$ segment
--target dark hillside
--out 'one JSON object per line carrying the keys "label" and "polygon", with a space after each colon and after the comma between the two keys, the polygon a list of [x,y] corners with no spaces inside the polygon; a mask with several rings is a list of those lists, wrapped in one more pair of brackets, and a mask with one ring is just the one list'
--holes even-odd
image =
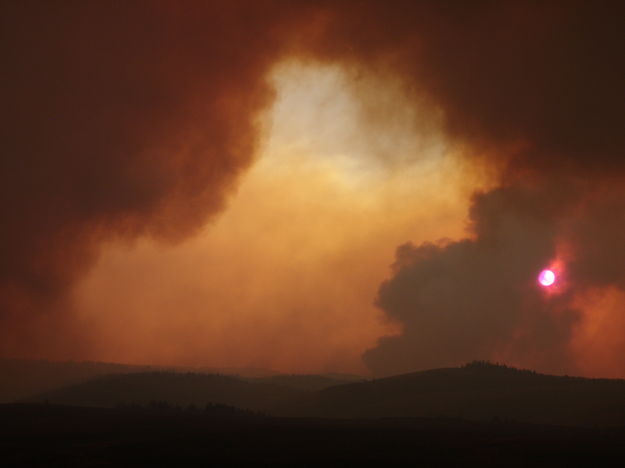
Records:
{"label": "dark hillside", "polygon": [[34,401],[46,401],[50,403],[72,405],[110,407],[121,404],[145,404],[155,401],[165,401],[171,404],[184,406],[193,405],[202,407],[209,403],[219,403],[257,411],[271,411],[274,407],[284,404],[291,404],[302,396],[302,392],[284,386],[264,383],[253,383],[232,376],[163,372],[112,375],[99,378],[76,385],[44,393],[29,400]]}
{"label": "dark hillside", "polygon": [[230,376],[167,372],[110,375],[44,393],[28,400],[71,405],[111,407],[122,403],[146,404],[153,401],[165,401],[173,405],[202,407],[208,403],[224,404],[279,416],[339,418],[451,418],[477,421],[514,421],[540,424],[602,426],[625,425],[625,381],[547,375],[487,363],[477,362],[458,368],[436,369],[374,380],[328,386],[334,382],[320,376],[281,376],[262,379],[244,379]]}
{"label": "dark hillside", "polygon": [[625,380],[589,379],[574,377],[545,375],[487,363],[475,362],[460,368],[436,369],[358,383],[342,385],[322,390],[312,395],[300,406],[289,409],[292,413],[311,416],[351,418],[414,417],[448,417],[475,420],[510,420],[546,424],[603,425],[625,425]]}
{"label": "dark hillside", "polygon": [[331,387],[348,383],[359,382],[366,380],[363,377],[337,374],[325,375],[316,375],[312,374],[308,375],[289,374],[285,375],[277,375],[269,377],[251,379],[247,379],[252,382],[273,384],[306,391],[316,391]]}
{"label": "dark hillside", "polygon": [[10,402],[26,398],[61,387],[77,384],[103,375],[142,372],[147,372],[156,368],[149,366],[138,366],[88,361],[76,362],[58,362],[43,360],[9,359],[0,359],[0,402]]}

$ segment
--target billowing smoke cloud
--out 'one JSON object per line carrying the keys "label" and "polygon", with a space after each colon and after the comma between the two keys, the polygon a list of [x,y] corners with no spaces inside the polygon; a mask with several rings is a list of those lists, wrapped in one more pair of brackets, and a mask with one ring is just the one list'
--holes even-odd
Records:
{"label": "billowing smoke cloud", "polygon": [[568,369],[570,358],[566,351],[572,325],[577,321],[578,312],[569,308],[570,292],[550,294],[536,286],[537,273],[557,257],[556,235],[558,223],[559,194],[551,200],[544,191],[518,187],[504,187],[476,196],[472,212],[472,229],[475,238],[454,242],[428,243],[417,246],[407,244],[398,248],[393,278],[381,286],[377,304],[404,327],[402,335],[383,338],[376,349],[368,351],[365,356],[366,363],[378,373],[398,373],[421,368],[456,365],[470,358],[491,359],[496,355],[501,359],[554,370]]}
{"label": "billowing smoke cloud", "polygon": [[[584,313],[576,308],[576,299],[603,289],[612,296],[611,287],[624,288],[623,249],[622,241],[625,237],[623,190],[595,177],[590,182],[567,184],[553,180],[506,185],[474,197],[470,219],[469,238],[457,242],[441,241],[437,244],[405,245],[398,248],[392,277],[380,287],[377,303],[391,318],[404,326],[402,335],[382,338],[377,347],[365,353],[365,362],[378,374],[390,374],[437,366],[458,365],[468,359],[494,359],[551,372],[589,372],[588,365],[581,370],[577,364],[579,349],[572,349],[571,344],[577,332],[584,327]],[[541,288],[537,282],[537,274],[545,267],[556,267],[559,282],[551,289]],[[616,324],[620,323],[620,310],[598,311]],[[580,351],[588,356],[593,354],[592,339],[588,348]],[[593,190],[598,181],[608,184],[608,188]],[[610,327],[605,329],[593,332],[597,341]],[[611,352],[617,355],[623,351],[620,345]]]}
{"label": "billowing smoke cloud", "polygon": [[222,2],[61,2],[3,2],[0,11],[1,48],[3,57],[1,142],[2,160],[0,255],[0,351],[6,353],[40,346],[34,352],[50,352],[36,331],[38,319],[49,320],[39,325],[66,343],[68,328],[53,311],[77,277],[92,263],[102,240],[147,235],[170,241],[187,237],[224,206],[227,194],[240,173],[252,160],[257,143],[255,116],[272,98],[272,91],[263,78],[283,47],[289,9],[275,7],[271,2],[249,2],[226,5]]}
{"label": "billowing smoke cloud", "polygon": [[323,52],[338,59],[361,61],[402,75],[408,88],[417,96],[425,94],[445,114],[447,129],[450,134],[497,158],[507,161],[516,157],[514,168],[550,169],[555,171],[589,169],[606,173],[614,165],[622,167],[621,151],[625,143],[620,121],[623,109],[621,86],[623,74],[622,47],[622,7],[616,2],[499,2],[491,1],[475,2],[397,1],[390,6],[377,2],[357,2],[358,8],[346,1],[329,23]]}
{"label": "billowing smoke cloud", "polygon": [[[570,2],[334,1],[314,0],[299,2],[263,1],[178,3],[172,2],[6,2],[0,7],[3,66],[2,168],[0,252],[0,353],[48,346],[37,329],[63,328],[58,341],[72,347],[72,326],[80,336],[79,324],[63,324],[59,315],[52,313],[79,275],[92,263],[102,242],[112,238],[134,239],[144,235],[175,241],[191,234],[222,208],[238,176],[252,161],[257,142],[256,114],[271,102],[272,93],[264,78],[273,64],[289,54],[357,66],[400,79],[410,97],[431,107],[449,136],[472,163],[500,175],[500,188],[475,197],[471,219],[471,237],[464,241],[400,247],[392,278],[381,287],[378,303],[387,314],[405,326],[402,336],[384,339],[364,357],[375,373],[389,373],[497,355],[547,367],[569,367],[567,342],[580,314],[569,306],[577,289],[623,285],[625,223],[618,213],[623,212],[623,152],[625,148],[622,45],[623,7],[617,2]],[[536,271],[565,251],[568,288],[559,295],[545,296],[533,286]]]}
{"label": "billowing smoke cloud", "polygon": [[[377,302],[387,315],[404,327],[402,335],[382,338],[377,347],[364,354],[365,361],[376,374],[389,374],[436,366],[456,365],[473,358],[497,359],[551,371],[575,371],[575,357],[570,354],[570,339],[580,325],[581,312],[571,307],[574,296],[594,287],[622,286],[625,278],[622,241],[625,237],[622,156],[625,149],[625,134],[622,130],[624,63],[622,59],[622,8],[613,3],[529,2],[496,2],[470,3],[441,2],[416,4],[410,14],[405,9],[402,17],[380,8],[363,29],[377,33],[359,36],[361,24],[355,20],[344,35],[358,38],[354,46],[360,55],[400,71],[406,82],[443,109],[447,131],[455,140],[466,144],[466,154],[500,172],[500,188],[475,196],[467,240],[399,247],[391,278],[381,286]],[[558,294],[545,294],[535,283],[537,272],[554,261],[561,262],[565,276]]]}

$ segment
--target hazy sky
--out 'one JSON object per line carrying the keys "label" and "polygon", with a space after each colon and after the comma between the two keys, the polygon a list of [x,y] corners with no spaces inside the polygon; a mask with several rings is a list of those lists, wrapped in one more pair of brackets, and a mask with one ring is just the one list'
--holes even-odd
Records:
{"label": "hazy sky", "polygon": [[397,330],[373,304],[378,284],[387,277],[396,245],[404,242],[462,236],[469,195],[481,182],[461,167],[439,134],[415,134],[415,109],[402,103],[400,90],[383,81],[369,84],[380,88],[377,105],[394,119],[382,124],[363,121],[364,116],[344,70],[337,66],[292,63],[278,64],[271,77],[277,92],[276,101],[262,118],[266,134],[256,162],[243,177],[222,214],[197,235],[174,247],[146,240],[133,245],[113,244],[106,246],[97,265],[79,285],[77,309],[100,334],[94,356],[100,359],[230,366],[267,367],[290,372],[336,371],[366,372],[360,356],[380,336]]}
{"label": "hazy sky", "polygon": [[[240,1],[228,2],[5,2],[0,8],[1,46],[7,70],[2,89],[2,228],[0,235],[0,355],[223,367],[261,367],[290,372],[350,372],[386,375],[486,358],[549,372],[625,377],[625,243],[625,218],[623,10],[619,2],[547,2],[323,1]],[[557,273],[556,285],[545,289],[537,284],[538,273],[549,266]]]}

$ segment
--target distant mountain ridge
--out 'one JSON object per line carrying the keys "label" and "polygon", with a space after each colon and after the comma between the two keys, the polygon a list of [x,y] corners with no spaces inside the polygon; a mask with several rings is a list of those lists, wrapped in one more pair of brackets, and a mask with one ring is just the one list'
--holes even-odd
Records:
{"label": "distant mountain ridge", "polygon": [[167,402],[175,405],[204,407],[208,404],[223,404],[254,411],[265,412],[271,411],[284,404],[291,404],[302,396],[302,391],[280,385],[258,382],[251,382],[237,377],[213,374],[158,372],[145,372],[102,376],[89,381],[41,394],[27,401],[44,401],[56,404],[87,406],[112,407],[121,404],[132,404],[145,405],[154,402]]}
{"label": "distant mountain ridge", "polygon": [[27,400],[74,405],[111,406],[121,403],[146,404],[153,401],[166,401],[172,404],[204,406],[208,403],[224,404],[278,416],[296,417],[361,419],[370,418],[450,418],[477,421],[511,421],[542,424],[600,426],[625,426],[625,379],[595,379],[549,375],[483,362],[474,362],[461,367],[436,369],[378,379],[336,383],[330,376],[287,375],[248,379],[233,376],[164,372],[125,373],[100,377],[40,394]]}
{"label": "distant mountain ridge", "polygon": [[78,362],[72,361],[59,362],[43,360],[15,359],[0,359],[0,403],[6,403],[33,396],[46,391],[86,381],[103,375],[142,372],[146,372],[156,369],[151,366],[139,366],[87,361]]}
{"label": "distant mountain ridge", "polygon": [[167,402],[180,406],[187,406],[191,405],[201,407],[213,403],[231,405],[239,408],[263,412],[276,412],[292,406],[314,391],[345,383],[344,381],[319,375],[282,375],[263,378],[245,378],[216,374],[151,371],[144,372],[103,375],[84,382],[41,393],[24,401],[45,401],[50,403],[86,406],[111,407],[120,404],[133,404],[144,405],[154,402]]}
{"label": "distant mountain ridge", "polygon": [[267,369],[247,367],[231,367],[225,368],[178,366],[136,365],[89,361],[58,361],[19,359],[0,359],[0,403],[8,403],[29,398],[53,390],[86,382],[92,379],[108,375],[153,372],[169,372],[236,376],[252,382],[272,383],[300,389],[317,390],[342,383],[361,380],[363,377],[345,374],[303,375],[286,375]]}
{"label": "distant mountain ridge", "polygon": [[300,403],[298,407],[289,409],[289,413],[304,416],[355,418],[444,417],[472,420],[506,420],[546,424],[579,425],[625,425],[625,380],[615,379],[591,379],[587,378],[549,375],[483,362],[473,362],[462,367],[435,369],[368,381],[331,387],[315,393]]}
{"label": "distant mountain ridge", "polygon": [[310,391],[316,391],[331,387],[348,383],[362,382],[366,378],[359,376],[354,376],[343,374],[330,374],[326,375],[304,374],[286,374],[282,375],[275,375],[270,377],[245,379],[252,382],[264,383],[284,386],[296,389]]}

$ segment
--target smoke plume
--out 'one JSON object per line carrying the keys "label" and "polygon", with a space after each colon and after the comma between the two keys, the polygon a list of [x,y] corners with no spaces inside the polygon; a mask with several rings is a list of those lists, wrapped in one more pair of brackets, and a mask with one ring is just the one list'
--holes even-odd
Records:
{"label": "smoke plume", "polygon": [[[474,196],[466,240],[400,246],[391,277],[380,288],[377,302],[387,316],[404,327],[401,335],[384,338],[363,357],[374,373],[384,374],[495,357],[545,369],[575,369],[569,343],[584,319],[575,299],[589,291],[625,287],[625,206],[623,194],[625,135],[621,119],[624,114],[623,5],[610,1],[496,2],[327,0],[222,2],[4,2],[0,8],[3,66],[2,160],[0,255],[0,354],[46,353],[52,347],[86,346],[80,323],[64,312],[64,297],[93,263],[103,242],[149,236],[172,243],[192,235],[223,208],[241,173],[252,163],[258,144],[257,114],[272,102],[272,90],[265,77],[276,63],[290,56],[342,65],[349,69],[391,76],[401,82],[409,101],[429,106],[448,138],[471,165],[497,175],[497,188]],[[547,294],[534,285],[537,272],[554,261],[563,267],[563,282],[557,294]]]}
{"label": "smoke plume", "polygon": [[[621,239],[625,238],[622,155],[625,147],[621,118],[624,112],[622,42],[622,9],[613,3],[555,2],[418,2],[396,10],[372,3],[370,14],[343,15],[336,25],[336,33],[348,47],[336,53],[339,57],[376,63],[401,75],[409,89],[443,111],[445,128],[449,136],[464,148],[464,154],[475,163],[499,172],[499,188],[474,196],[466,240],[400,246],[390,279],[380,287],[377,303],[390,318],[403,326],[402,335],[382,338],[377,347],[364,354],[365,361],[376,374],[389,374],[436,366],[457,365],[469,359],[497,359],[551,371],[575,370],[575,359],[570,348],[571,338],[581,326],[581,312],[573,307],[574,297],[596,287],[623,286],[623,249]],[[539,270],[556,262],[561,266],[563,276],[557,294],[545,294],[534,282]]]}
{"label": "smoke plume", "polygon": [[272,91],[263,77],[283,48],[285,30],[289,24],[287,8],[275,8],[272,2],[243,2],[226,5],[221,2],[63,2],[4,2],[0,8],[3,64],[2,160],[1,215],[4,224],[0,234],[0,306],[1,352],[9,353],[32,346],[40,352],[50,352],[35,329],[62,328],[60,342],[68,341],[63,316],[55,313],[74,281],[91,265],[103,240],[149,236],[174,242],[192,234],[222,208],[239,174],[251,163],[257,144],[255,115],[271,101]]}

